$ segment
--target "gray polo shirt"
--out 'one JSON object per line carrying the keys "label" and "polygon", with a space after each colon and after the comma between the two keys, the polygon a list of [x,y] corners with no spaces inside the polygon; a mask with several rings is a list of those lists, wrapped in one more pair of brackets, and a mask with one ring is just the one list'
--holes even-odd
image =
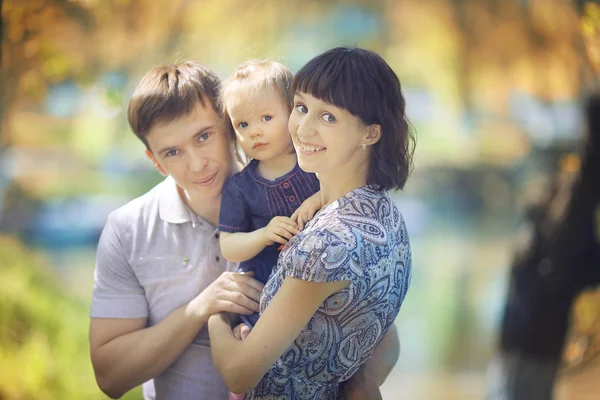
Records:
{"label": "gray polo shirt", "polygon": [[[226,261],[221,255],[217,229],[191,211],[180,198],[174,180],[168,177],[149,192],[114,211],[109,216],[98,245],[91,313],[91,318],[147,318],[149,326],[155,325],[176,309],[190,301],[200,293],[224,271],[235,271],[237,264]],[[224,382],[214,368],[210,352],[208,332],[205,326],[197,336],[189,348],[164,372],[154,379],[156,398],[160,400],[211,399],[227,399],[228,393]],[[152,385],[145,385],[145,395]]]}

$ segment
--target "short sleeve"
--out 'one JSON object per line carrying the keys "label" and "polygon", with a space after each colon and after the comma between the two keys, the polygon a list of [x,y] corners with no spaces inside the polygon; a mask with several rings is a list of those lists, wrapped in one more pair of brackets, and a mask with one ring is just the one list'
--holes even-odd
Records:
{"label": "short sleeve", "polygon": [[248,232],[251,226],[249,205],[244,196],[242,189],[239,185],[239,175],[234,175],[226,181],[223,187],[219,217],[219,230],[226,232]]}
{"label": "short sleeve", "polygon": [[347,243],[330,231],[325,230],[311,232],[304,236],[298,236],[298,241],[288,250],[283,259],[285,275],[302,280],[316,282],[333,282],[347,280],[353,281],[353,276],[360,275],[356,262],[357,256]]}
{"label": "short sleeve", "polygon": [[111,213],[100,237],[97,251],[94,278],[94,286],[90,317],[95,318],[148,318],[148,305],[143,288],[139,282],[128,260],[128,248],[123,245],[123,232],[118,224],[116,215]]}

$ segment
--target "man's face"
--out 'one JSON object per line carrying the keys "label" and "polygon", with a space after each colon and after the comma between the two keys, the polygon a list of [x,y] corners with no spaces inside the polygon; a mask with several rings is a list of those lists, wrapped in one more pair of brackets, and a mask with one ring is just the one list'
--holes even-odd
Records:
{"label": "man's face", "polygon": [[146,137],[150,150],[148,154],[160,172],[164,175],[170,175],[180,187],[192,196],[203,197],[216,197],[220,196],[224,181],[230,176],[233,170],[233,158],[232,147],[227,126],[209,104],[204,105],[198,103],[194,109],[187,115],[172,121],[155,125],[150,131]]}

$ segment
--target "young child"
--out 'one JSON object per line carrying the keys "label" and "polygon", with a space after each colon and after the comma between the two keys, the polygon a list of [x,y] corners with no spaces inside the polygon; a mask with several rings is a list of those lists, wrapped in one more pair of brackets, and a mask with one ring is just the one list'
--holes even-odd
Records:
{"label": "young child", "polygon": [[[288,121],[292,108],[293,97],[290,88],[293,76],[290,70],[280,63],[269,61],[250,61],[241,65],[222,85],[221,100],[225,113],[229,116],[236,134],[236,139],[250,162],[242,171],[233,175],[223,186],[219,223],[221,252],[228,261],[240,262],[239,271],[253,271],[255,279],[266,283],[277,260],[280,248],[303,228],[304,224],[321,206],[318,193],[319,183],[314,173],[307,173],[300,169],[288,129]],[[258,312],[249,316],[241,315],[242,321],[252,328],[258,319]]]}

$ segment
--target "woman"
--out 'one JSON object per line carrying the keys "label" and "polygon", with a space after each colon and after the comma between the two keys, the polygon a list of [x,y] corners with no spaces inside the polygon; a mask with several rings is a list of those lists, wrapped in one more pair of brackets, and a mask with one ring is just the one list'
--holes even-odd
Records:
{"label": "woman", "polygon": [[289,399],[336,399],[339,393],[339,384],[353,375],[368,358],[394,321],[410,283],[411,255],[407,232],[402,218],[387,191],[402,188],[408,177],[414,145],[405,115],[405,103],[397,76],[380,56],[371,51],[354,48],[334,48],[312,59],[297,74],[293,81],[294,109],[289,121],[289,127],[301,169],[318,174],[323,207],[305,227],[303,231],[291,239],[282,251],[275,269],[261,296],[261,318],[243,342],[235,339],[227,314],[215,314],[208,321],[214,364],[231,390],[237,393],[248,391],[246,399],[284,398]]}

